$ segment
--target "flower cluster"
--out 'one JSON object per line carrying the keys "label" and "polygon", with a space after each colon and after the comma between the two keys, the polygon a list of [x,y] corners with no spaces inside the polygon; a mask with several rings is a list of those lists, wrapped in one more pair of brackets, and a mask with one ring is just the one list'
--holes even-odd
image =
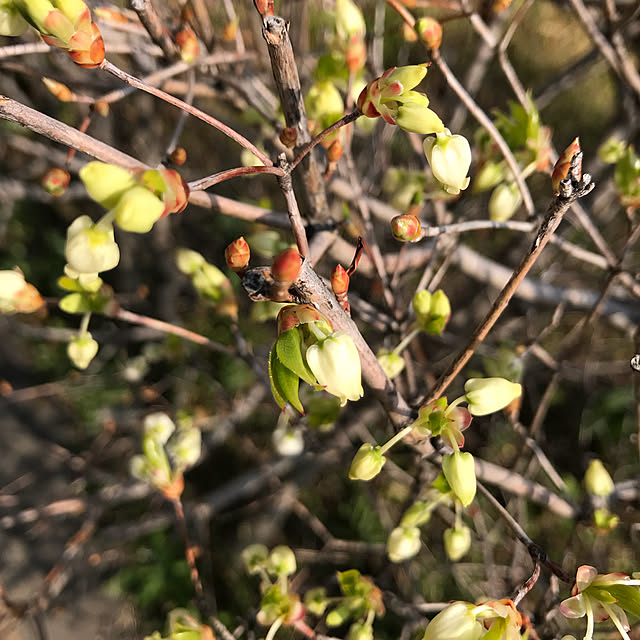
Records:
{"label": "flower cluster", "polygon": [[177,172],[171,169],[144,170],[128,171],[119,167],[93,160],[80,170],[80,177],[84,183],[90,197],[110,211],[117,225],[125,231],[144,233],[150,231],[157,220],[171,213],[180,213],[188,203],[189,190],[188,186]]}
{"label": "flower cluster", "polygon": [[134,456],[131,461],[131,474],[152,485],[162,492],[169,500],[180,496],[184,486],[183,473],[197,462],[201,452],[201,434],[199,429],[193,425],[190,419],[184,418],[177,429],[173,421],[164,413],[148,414],[144,421],[142,445],[143,454]]}
{"label": "flower cluster", "polygon": [[65,51],[77,65],[87,68],[95,68],[101,64],[105,56],[104,42],[99,30],[93,21],[88,6],[81,0],[1,0],[0,5],[0,35],[16,36],[25,32],[30,25],[40,32],[41,37],[48,45],[58,47]]}
{"label": "flower cluster", "polygon": [[640,579],[632,579],[627,575],[619,573],[599,574],[594,566],[584,565],[578,568],[576,578],[571,597],[562,602],[559,607],[561,612],[568,618],[578,618],[586,616],[587,620],[587,629],[583,640],[592,640],[595,623],[611,619],[620,634],[626,640],[630,640],[627,632],[630,628],[627,618],[626,612],[636,616],[640,616]]}
{"label": "flower cluster", "polygon": [[287,401],[302,414],[304,412],[298,393],[300,379],[339,398],[343,407],[348,400],[356,401],[363,395],[359,354],[350,336],[342,331],[333,331],[329,322],[319,312],[309,305],[290,305],[283,308],[278,315],[278,328],[279,336],[270,353],[269,364],[269,374],[273,394],[277,402],[283,409]]}

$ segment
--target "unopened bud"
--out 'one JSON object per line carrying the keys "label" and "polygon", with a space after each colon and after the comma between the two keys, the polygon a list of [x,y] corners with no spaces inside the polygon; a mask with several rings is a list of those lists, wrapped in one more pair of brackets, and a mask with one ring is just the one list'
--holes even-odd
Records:
{"label": "unopened bud", "polygon": [[613,493],[615,487],[612,479],[601,460],[595,459],[590,462],[585,474],[584,479],[585,486],[588,492],[593,495],[605,497]]}
{"label": "unopened bud", "polygon": [[468,404],[468,409],[471,414],[475,416],[480,416],[489,414],[500,410],[507,406],[515,399],[520,397],[522,393],[522,387],[519,383],[514,383],[506,379],[497,377],[489,378],[476,378],[467,380],[465,384],[465,398]]}
{"label": "unopened bud", "polygon": [[268,560],[269,570],[278,576],[289,576],[296,572],[296,559],[292,550],[288,546],[280,545],[274,548],[271,552]]}
{"label": "unopened bud", "polygon": [[229,42],[235,40],[237,34],[238,24],[238,20],[236,19],[227,23],[223,28],[222,37],[224,41]]}
{"label": "unopened bud", "polygon": [[256,574],[265,568],[268,560],[269,554],[268,548],[262,544],[251,544],[242,551],[241,556],[247,571],[251,575]]}
{"label": "unopened bud", "polygon": [[176,147],[171,153],[169,157],[172,163],[179,166],[185,163],[187,159],[187,154],[186,150],[182,147]]}
{"label": "unopened bud", "polygon": [[492,11],[494,14],[498,14],[508,8],[511,4],[512,0],[494,0],[492,6]]}
{"label": "unopened bud", "polygon": [[42,80],[45,85],[50,92],[59,100],[63,102],[68,102],[73,101],[74,97],[72,91],[64,84],[47,77],[43,77]]}
{"label": "unopened bud", "polygon": [[139,185],[127,190],[122,196],[113,210],[115,215],[115,221],[122,230],[135,233],[145,233],[150,231],[155,223],[163,214],[165,207],[163,202],[147,188]]}
{"label": "unopened bud", "polygon": [[83,370],[87,368],[97,353],[99,348],[98,343],[94,340],[89,332],[74,337],[69,343],[67,347],[67,354],[72,363],[79,369]]}
{"label": "unopened bud", "polygon": [[476,491],[475,463],[472,455],[468,452],[462,452],[458,451],[452,454],[447,454],[443,456],[442,463],[442,467],[444,475],[449,485],[456,496],[463,506],[467,506],[473,501]]}
{"label": "unopened bud", "polygon": [[349,473],[349,478],[353,480],[360,480],[367,481],[372,479],[379,474],[382,468],[386,462],[386,458],[380,453],[380,447],[366,443],[361,446],[352,462]]}
{"label": "unopened bud", "polygon": [[519,189],[515,183],[507,183],[503,182],[496,187],[493,191],[489,201],[489,219],[495,222],[504,222],[510,219],[516,212],[522,203],[522,199]]}
{"label": "unopened bud", "polygon": [[397,216],[391,220],[391,230],[395,239],[404,242],[416,242],[420,240],[422,231],[420,221],[416,216],[408,214]]}
{"label": "unopened bud", "polygon": [[421,543],[420,531],[418,527],[401,527],[394,528],[387,541],[387,553],[391,561],[395,563],[400,563],[413,557],[420,551]]}
{"label": "unopened bud", "polygon": [[96,113],[102,117],[107,117],[110,112],[110,107],[109,103],[103,100],[100,100],[94,103],[93,108]]}
{"label": "unopened bud", "polygon": [[250,258],[250,248],[244,237],[240,237],[228,245],[225,250],[225,257],[228,267],[234,271],[240,271],[248,265]]}
{"label": "unopened bud", "polygon": [[282,144],[286,147],[290,149],[294,148],[297,142],[297,131],[295,127],[285,127],[280,133],[279,137]]}
{"label": "unopened bud", "polygon": [[405,362],[401,355],[381,348],[376,357],[378,362],[389,379],[393,379],[399,375],[405,368]]}
{"label": "unopened bud", "polygon": [[328,161],[334,163],[338,161],[341,157],[343,153],[342,145],[339,140],[334,140],[328,148],[326,154],[327,152],[327,157]]}
{"label": "unopened bud", "polygon": [[273,16],[274,14],[274,0],[254,0],[254,5],[262,17]]}
{"label": "unopened bud", "polygon": [[297,249],[289,248],[279,254],[274,260],[271,267],[272,274],[275,280],[282,282],[294,282],[298,277],[302,263],[302,259]]}
{"label": "unopened bud", "polygon": [[55,197],[58,197],[64,194],[70,181],[70,174],[66,171],[60,168],[52,168],[44,175],[41,182],[44,189],[51,195]]}
{"label": "unopened bud", "polygon": [[352,73],[356,73],[362,69],[365,65],[367,55],[365,42],[359,35],[353,35],[350,39],[349,43],[345,52],[345,62],[348,70]]}
{"label": "unopened bud", "polygon": [[354,622],[350,627],[346,640],[374,640],[374,636],[372,627],[370,624],[359,622]]}
{"label": "unopened bud", "polygon": [[443,535],[444,544],[447,555],[452,562],[456,562],[462,558],[469,550],[471,545],[471,533],[469,528],[464,525],[446,529]]}
{"label": "unopened bud", "polygon": [[567,177],[570,169],[573,156],[580,151],[579,138],[576,137],[572,142],[562,153],[555,164],[552,174],[552,185],[554,194],[559,194],[560,182]]}
{"label": "unopened bud", "polygon": [[423,17],[416,23],[416,30],[422,40],[429,49],[439,49],[442,39],[442,26],[438,21],[430,17]]}
{"label": "unopened bud", "polygon": [[195,33],[189,26],[185,26],[176,34],[175,41],[178,46],[181,58],[184,62],[189,63],[195,61],[199,53],[199,45]]}
{"label": "unopened bud", "polygon": [[280,310],[277,317],[277,323],[278,335],[281,335],[282,333],[302,324],[313,322],[323,322],[327,324],[329,328],[329,332],[331,332],[331,325],[327,319],[318,311],[310,305],[286,305]]}
{"label": "unopened bud", "polygon": [[348,291],[350,278],[345,269],[339,264],[332,270],[330,276],[332,289],[336,295],[344,294]]}

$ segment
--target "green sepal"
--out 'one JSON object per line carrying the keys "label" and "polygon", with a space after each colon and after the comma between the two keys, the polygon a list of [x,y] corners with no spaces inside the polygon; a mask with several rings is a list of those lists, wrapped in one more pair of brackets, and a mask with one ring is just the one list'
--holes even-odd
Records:
{"label": "green sepal", "polygon": [[280,407],[284,408],[285,402],[289,402],[294,408],[304,415],[304,409],[299,399],[299,376],[281,362],[277,355],[275,344],[270,353],[269,366],[269,375],[274,396]]}
{"label": "green sepal", "polygon": [[640,589],[631,585],[618,584],[607,586],[606,590],[618,600],[617,604],[629,613],[640,618]]}
{"label": "green sepal", "polygon": [[299,331],[295,327],[291,329],[283,332],[278,338],[275,345],[277,356],[284,366],[292,371],[310,385],[314,385],[316,382],[315,378],[308,367],[302,356],[302,339]]}
{"label": "green sepal", "polygon": [[493,622],[488,630],[483,637],[483,640],[498,640],[505,635],[506,626],[506,622],[504,618],[498,618]]}
{"label": "green sepal", "polygon": [[88,292],[93,293],[99,290],[103,283],[102,279],[98,277],[92,282],[87,285],[82,284],[76,279],[70,278],[66,276],[61,276],[57,282],[58,286],[68,291],[75,292]]}
{"label": "green sepal", "polygon": [[85,313],[92,310],[89,300],[85,294],[77,292],[75,293],[71,293],[63,297],[58,304],[59,308],[66,313],[75,314]]}

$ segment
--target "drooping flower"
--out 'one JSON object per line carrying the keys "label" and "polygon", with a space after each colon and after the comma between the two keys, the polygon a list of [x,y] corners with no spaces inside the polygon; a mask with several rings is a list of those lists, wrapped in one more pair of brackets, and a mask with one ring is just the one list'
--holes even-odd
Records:
{"label": "drooping flower", "polygon": [[468,409],[471,414],[475,416],[481,416],[498,411],[508,405],[522,394],[522,386],[503,378],[492,377],[494,378],[476,378],[467,380],[465,384],[465,398],[468,403]]}
{"label": "drooping flower", "polygon": [[434,177],[442,184],[444,191],[455,196],[468,187],[470,179],[467,175],[471,162],[471,151],[469,143],[466,138],[458,134],[452,134],[447,128],[436,132],[436,137],[429,137],[425,139],[423,144],[425,153]]}
{"label": "drooping flower", "polygon": [[387,553],[391,561],[395,563],[400,563],[413,557],[419,552],[421,545],[420,529],[417,527],[405,527],[402,526],[394,528],[387,541]]}

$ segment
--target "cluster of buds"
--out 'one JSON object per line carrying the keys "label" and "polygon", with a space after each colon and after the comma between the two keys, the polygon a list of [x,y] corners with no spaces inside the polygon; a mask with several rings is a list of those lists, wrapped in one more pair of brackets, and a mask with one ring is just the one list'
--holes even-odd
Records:
{"label": "cluster of buds", "polygon": [[103,62],[105,55],[104,41],[96,25],[92,21],[89,9],[82,0],[4,0],[0,5],[0,35],[16,36],[25,32],[30,24],[34,27],[48,45],[58,47],[66,52],[76,64],[86,68],[96,68]]}
{"label": "cluster of buds", "polygon": [[193,285],[200,296],[205,300],[213,304],[217,312],[221,315],[236,319],[238,315],[238,307],[236,299],[231,283],[224,273],[216,266],[207,262],[201,254],[191,249],[181,248],[176,251],[176,265],[181,272],[191,277]]}
{"label": "cluster of buds", "polygon": [[266,546],[259,544],[253,544],[243,550],[242,557],[247,572],[251,575],[259,575],[261,579],[261,586],[262,598],[261,607],[257,615],[257,621],[262,625],[272,625],[276,630],[281,624],[294,625],[301,622],[306,612],[298,594],[289,590],[289,577],[296,572],[297,568],[295,556],[292,550],[286,546],[277,546],[270,553]]}
{"label": "cluster of buds", "polygon": [[173,421],[165,413],[154,413],[147,416],[144,421],[142,445],[143,454],[134,456],[131,461],[130,469],[133,476],[150,484],[160,491],[168,499],[176,499],[181,495],[184,487],[183,473],[197,462],[201,453],[201,434],[199,429],[192,425],[190,419],[184,419],[177,429]]}
{"label": "cluster of buds", "polygon": [[451,307],[450,302],[443,290],[439,289],[432,294],[426,290],[420,290],[414,295],[413,302],[413,307],[416,317],[416,324],[417,328],[430,335],[441,335],[448,322],[451,315]]}
{"label": "cluster of buds", "polygon": [[14,270],[0,270],[0,313],[6,314],[25,313],[33,313],[39,309],[44,305],[44,301],[35,286],[26,282],[22,271],[16,267]]}
{"label": "cluster of buds", "polygon": [[212,629],[207,625],[203,624],[187,610],[182,608],[177,608],[169,612],[167,620],[168,636],[162,636],[157,630],[151,636],[146,636],[144,640],[215,640],[215,635]]}
{"label": "cluster of buds", "polygon": [[381,591],[370,578],[363,576],[356,569],[337,573],[338,583],[343,596],[328,598],[324,588],[318,588],[312,589],[305,594],[305,604],[310,612],[319,616],[323,615],[330,603],[334,606],[326,617],[326,623],[328,627],[334,627],[341,626],[350,621],[352,622],[346,640],[373,640],[373,631],[372,624],[375,616],[382,616],[385,612]]}
{"label": "cluster of buds", "polygon": [[179,213],[188,205],[189,187],[178,173],[172,169],[140,170],[128,171],[119,167],[93,160],[80,170],[80,175],[90,197],[110,211],[119,227],[126,231],[141,233],[149,232],[157,220],[171,213]]}
{"label": "cluster of buds", "polygon": [[432,619],[428,625],[422,640],[480,640],[485,637],[494,640],[519,640],[523,621],[513,602],[508,599],[488,601],[477,605],[461,601],[455,601],[451,603]]}
{"label": "cluster of buds", "polygon": [[[574,618],[587,617],[587,629],[583,640],[591,640],[594,632],[594,623],[611,620],[624,640],[630,640],[627,632],[630,628],[626,614],[627,612],[640,617],[640,579],[632,579],[627,575],[621,573],[599,574],[594,566],[584,565],[578,568],[575,581],[570,598],[564,600],[558,607],[566,618]],[[635,573],[634,578],[639,576]]]}
{"label": "cluster of buds", "polygon": [[333,331],[330,322],[315,309],[308,305],[290,305],[282,308],[278,316],[278,337],[270,353],[269,362],[269,376],[274,397],[281,408],[288,402],[301,413],[305,413],[299,398],[299,383],[300,379],[339,398],[343,407],[348,400],[356,401],[363,395],[359,354],[350,336],[342,331]]}

